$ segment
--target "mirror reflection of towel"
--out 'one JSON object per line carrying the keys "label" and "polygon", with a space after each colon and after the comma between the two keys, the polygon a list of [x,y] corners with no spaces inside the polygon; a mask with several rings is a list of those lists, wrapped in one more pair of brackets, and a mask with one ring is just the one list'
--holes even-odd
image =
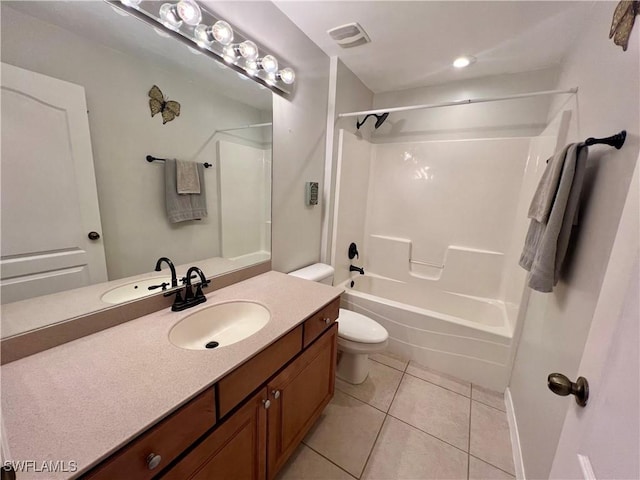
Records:
{"label": "mirror reflection of towel", "polygon": [[165,198],[167,217],[171,223],[176,223],[191,220],[198,220],[207,216],[206,199],[206,192],[204,180],[204,165],[197,163],[197,171],[199,179],[200,194],[178,194],[177,187],[177,175],[176,160],[172,159],[166,159],[165,164]]}
{"label": "mirror reflection of towel", "polygon": [[201,194],[200,179],[198,171],[198,165],[194,162],[190,161],[176,160],[176,177],[177,193],[182,195],[187,194]]}

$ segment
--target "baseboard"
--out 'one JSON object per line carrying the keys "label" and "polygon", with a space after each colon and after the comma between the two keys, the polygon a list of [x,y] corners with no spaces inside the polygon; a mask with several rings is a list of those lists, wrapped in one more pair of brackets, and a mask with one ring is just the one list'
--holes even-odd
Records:
{"label": "baseboard", "polygon": [[510,433],[515,471],[517,480],[526,480],[525,472],[519,436],[517,423],[510,390],[508,386],[505,391],[504,398]]}

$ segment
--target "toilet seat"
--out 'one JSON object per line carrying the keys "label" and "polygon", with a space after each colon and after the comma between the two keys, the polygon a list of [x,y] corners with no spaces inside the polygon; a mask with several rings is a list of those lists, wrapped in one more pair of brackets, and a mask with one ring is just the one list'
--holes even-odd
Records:
{"label": "toilet seat", "polygon": [[372,344],[386,344],[388,337],[388,333],[385,328],[373,320],[366,316],[352,311],[340,308],[339,312],[338,323],[338,337],[349,342],[368,344],[372,347]]}

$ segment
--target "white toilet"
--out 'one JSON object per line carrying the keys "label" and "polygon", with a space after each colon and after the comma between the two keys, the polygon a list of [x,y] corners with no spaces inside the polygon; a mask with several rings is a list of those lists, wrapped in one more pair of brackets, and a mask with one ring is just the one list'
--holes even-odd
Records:
{"label": "white toilet", "polygon": [[[337,376],[346,381],[353,384],[360,384],[366,380],[369,370],[368,355],[385,350],[387,345],[388,333],[385,328],[367,316],[341,308],[339,312],[338,325],[338,349],[340,353],[337,369]],[[318,263],[289,273],[290,275],[326,284],[332,285],[334,273],[334,269],[329,265]]]}

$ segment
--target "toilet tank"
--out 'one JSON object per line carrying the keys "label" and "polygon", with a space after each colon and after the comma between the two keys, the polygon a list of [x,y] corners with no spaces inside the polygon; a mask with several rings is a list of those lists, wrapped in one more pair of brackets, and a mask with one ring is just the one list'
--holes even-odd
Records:
{"label": "toilet tank", "polygon": [[334,269],[329,265],[321,263],[317,263],[289,273],[290,275],[325,284],[330,285],[333,283]]}

